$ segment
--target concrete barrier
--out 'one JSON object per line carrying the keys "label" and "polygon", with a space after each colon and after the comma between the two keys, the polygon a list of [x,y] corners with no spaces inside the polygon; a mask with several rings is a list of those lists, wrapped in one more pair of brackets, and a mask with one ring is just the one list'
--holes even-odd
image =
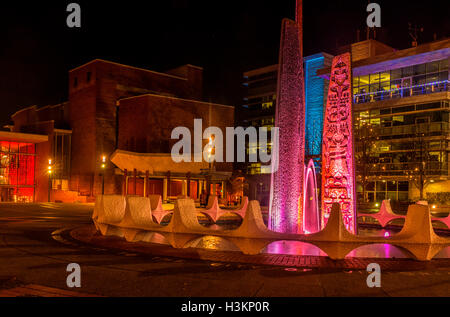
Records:
{"label": "concrete barrier", "polygon": [[101,200],[102,201],[101,205],[104,208],[98,209],[99,214],[98,215],[98,222],[102,223],[111,224],[119,224],[123,219],[125,215],[125,211],[126,203],[125,197],[120,195],[104,195]]}
{"label": "concrete barrier", "polygon": [[[308,235],[279,233],[268,230],[263,221],[260,207],[258,201],[248,202],[243,221],[239,228],[232,230],[206,228],[198,223],[196,206],[192,199],[180,199],[176,201],[172,219],[168,226],[156,225],[152,220],[152,200],[141,197],[129,197],[125,200],[124,196],[103,196],[97,200],[93,218],[102,234],[123,237],[128,241],[142,241],[150,238],[149,231],[159,232],[173,247],[182,247],[191,240],[200,236],[212,235],[227,238],[247,254],[254,254],[273,241],[287,240],[308,242],[320,248],[332,259],[343,259],[350,251],[363,245],[375,243],[387,243],[398,246],[412,253],[415,258],[423,261],[432,259],[435,254],[445,247],[450,245],[450,239],[437,236],[432,228],[430,212],[428,206],[414,204],[409,207],[404,226],[401,232],[390,237],[365,237],[352,234],[345,227],[339,203],[333,205],[332,210],[325,227],[322,231]],[[153,206],[161,205],[159,196],[158,199],[153,199]],[[386,204],[385,213],[390,213],[388,206]]]}
{"label": "concrete barrier", "polygon": [[162,199],[160,195],[149,195],[151,209],[153,218],[154,218],[155,222],[159,224],[165,216],[173,212],[171,211],[167,211],[163,209],[162,204]]}
{"label": "concrete barrier", "polygon": [[151,208],[150,199],[146,197],[126,197],[126,215],[124,220],[121,225],[134,225],[138,227],[152,228],[158,226],[153,220]]}
{"label": "concrete barrier", "polygon": [[199,210],[199,212],[204,214],[208,216],[213,222],[217,222],[218,219],[224,215],[228,213],[233,213],[238,215],[242,218],[244,218],[246,211],[248,207],[248,197],[244,197],[242,202],[237,209],[222,209],[219,207],[218,198],[217,196],[210,196],[208,202],[208,206],[207,204],[206,210]]}
{"label": "concrete barrier", "polygon": [[390,204],[390,200],[383,200],[380,209],[378,213],[372,214],[362,213],[358,213],[358,217],[370,217],[376,219],[383,228],[390,222],[395,219],[403,219],[406,217],[402,215],[398,215],[393,212]]}

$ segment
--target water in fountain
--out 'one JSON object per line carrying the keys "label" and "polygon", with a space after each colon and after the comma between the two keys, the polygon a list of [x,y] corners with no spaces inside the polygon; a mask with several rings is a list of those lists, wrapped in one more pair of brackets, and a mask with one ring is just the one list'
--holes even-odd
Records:
{"label": "water in fountain", "polygon": [[315,170],[314,161],[310,160],[305,170],[304,184],[303,215],[303,232],[306,234],[315,233],[321,230],[320,222],[321,224],[317,192],[317,186]]}

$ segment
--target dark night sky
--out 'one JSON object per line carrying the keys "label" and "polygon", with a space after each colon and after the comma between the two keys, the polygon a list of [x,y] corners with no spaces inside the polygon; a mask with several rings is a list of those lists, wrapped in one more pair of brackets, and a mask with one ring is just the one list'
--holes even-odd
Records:
{"label": "dark night sky", "polygon": [[[61,1],[43,1],[2,3],[0,7],[0,95],[0,124],[8,124],[10,115],[24,106],[52,104],[67,100],[67,74],[70,69],[96,58],[100,58],[134,66],[160,71],[188,63],[204,67],[206,96],[215,102],[236,105],[240,103],[240,84],[243,71],[277,62],[281,21],[283,17],[294,18],[295,0],[203,0],[93,1]],[[363,37],[365,26],[367,0],[304,0],[304,54],[308,55],[323,51],[333,53],[337,47],[356,41],[356,30],[361,28]],[[382,10],[382,27],[378,39],[398,49],[409,48],[411,40],[408,34],[408,21],[425,28],[418,43],[431,41],[435,32],[438,38],[450,37],[450,1],[378,0]],[[72,2],[80,3],[82,11],[82,29],[69,29],[66,25],[66,5]]]}

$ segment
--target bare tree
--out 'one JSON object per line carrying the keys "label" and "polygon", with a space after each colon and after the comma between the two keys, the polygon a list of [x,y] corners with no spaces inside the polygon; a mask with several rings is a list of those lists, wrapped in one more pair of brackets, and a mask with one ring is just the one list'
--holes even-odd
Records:
{"label": "bare tree", "polygon": [[409,168],[405,169],[404,173],[406,174],[410,182],[412,182],[419,191],[419,199],[422,200],[424,199],[424,191],[429,184],[432,177],[431,172],[430,174],[431,162],[429,152],[429,143],[425,137],[425,133],[417,132],[414,139],[414,149],[411,156],[411,164],[409,164]]}
{"label": "bare tree", "polygon": [[369,122],[363,122],[359,128],[355,129],[355,142],[356,146],[355,153],[355,160],[356,166],[355,168],[357,176],[356,181],[358,183],[362,186],[363,198],[363,202],[366,202],[366,188],[369,182],[369,176],[371,172],[374,168],[374,162],[372,156],[374,149],[376,140],[379,138],[375,136],[374,130],[372,126]]}

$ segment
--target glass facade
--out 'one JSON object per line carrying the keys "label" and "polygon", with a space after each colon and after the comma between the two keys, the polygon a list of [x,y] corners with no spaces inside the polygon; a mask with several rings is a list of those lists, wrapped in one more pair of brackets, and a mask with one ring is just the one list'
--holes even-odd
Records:
{"label": "glass facade", "polygon": [[450,129],[450,102],[444,98],[438,101],[426,102],[414,98],[410,104],[395,105],[395,102],[385,103],[376,103],[385,100],[449,91],[449,58],[437,61],[410,66],[366,75],[354,76],[353,80],[355,148],[355,157],[358,171],[357,190],[360,202],[380,202],[385,199],[397,201],[407,201],[418,197],[409,197],[412,189],[416,189],[425,181],[443,180],[449,177],[448,154]]}
{"label": "glass facade", "polygon": [[21,143],[9,141],[0,141],[0,179],[1,201],[28,202],[34,202],[35,176],[35,145],[31,143]]}
{"label": "glass facade", "polygon": [[449,91],[449,59],[443,59],[443,60],[400,68],[384,72],[379,72],[371,74],[358,76],[354,76],[353,81],[353,87],[354,103],[358,104],[361,103],[372,102],[389,99],[406,97],[416,95],[420,95],[442,91]]}

